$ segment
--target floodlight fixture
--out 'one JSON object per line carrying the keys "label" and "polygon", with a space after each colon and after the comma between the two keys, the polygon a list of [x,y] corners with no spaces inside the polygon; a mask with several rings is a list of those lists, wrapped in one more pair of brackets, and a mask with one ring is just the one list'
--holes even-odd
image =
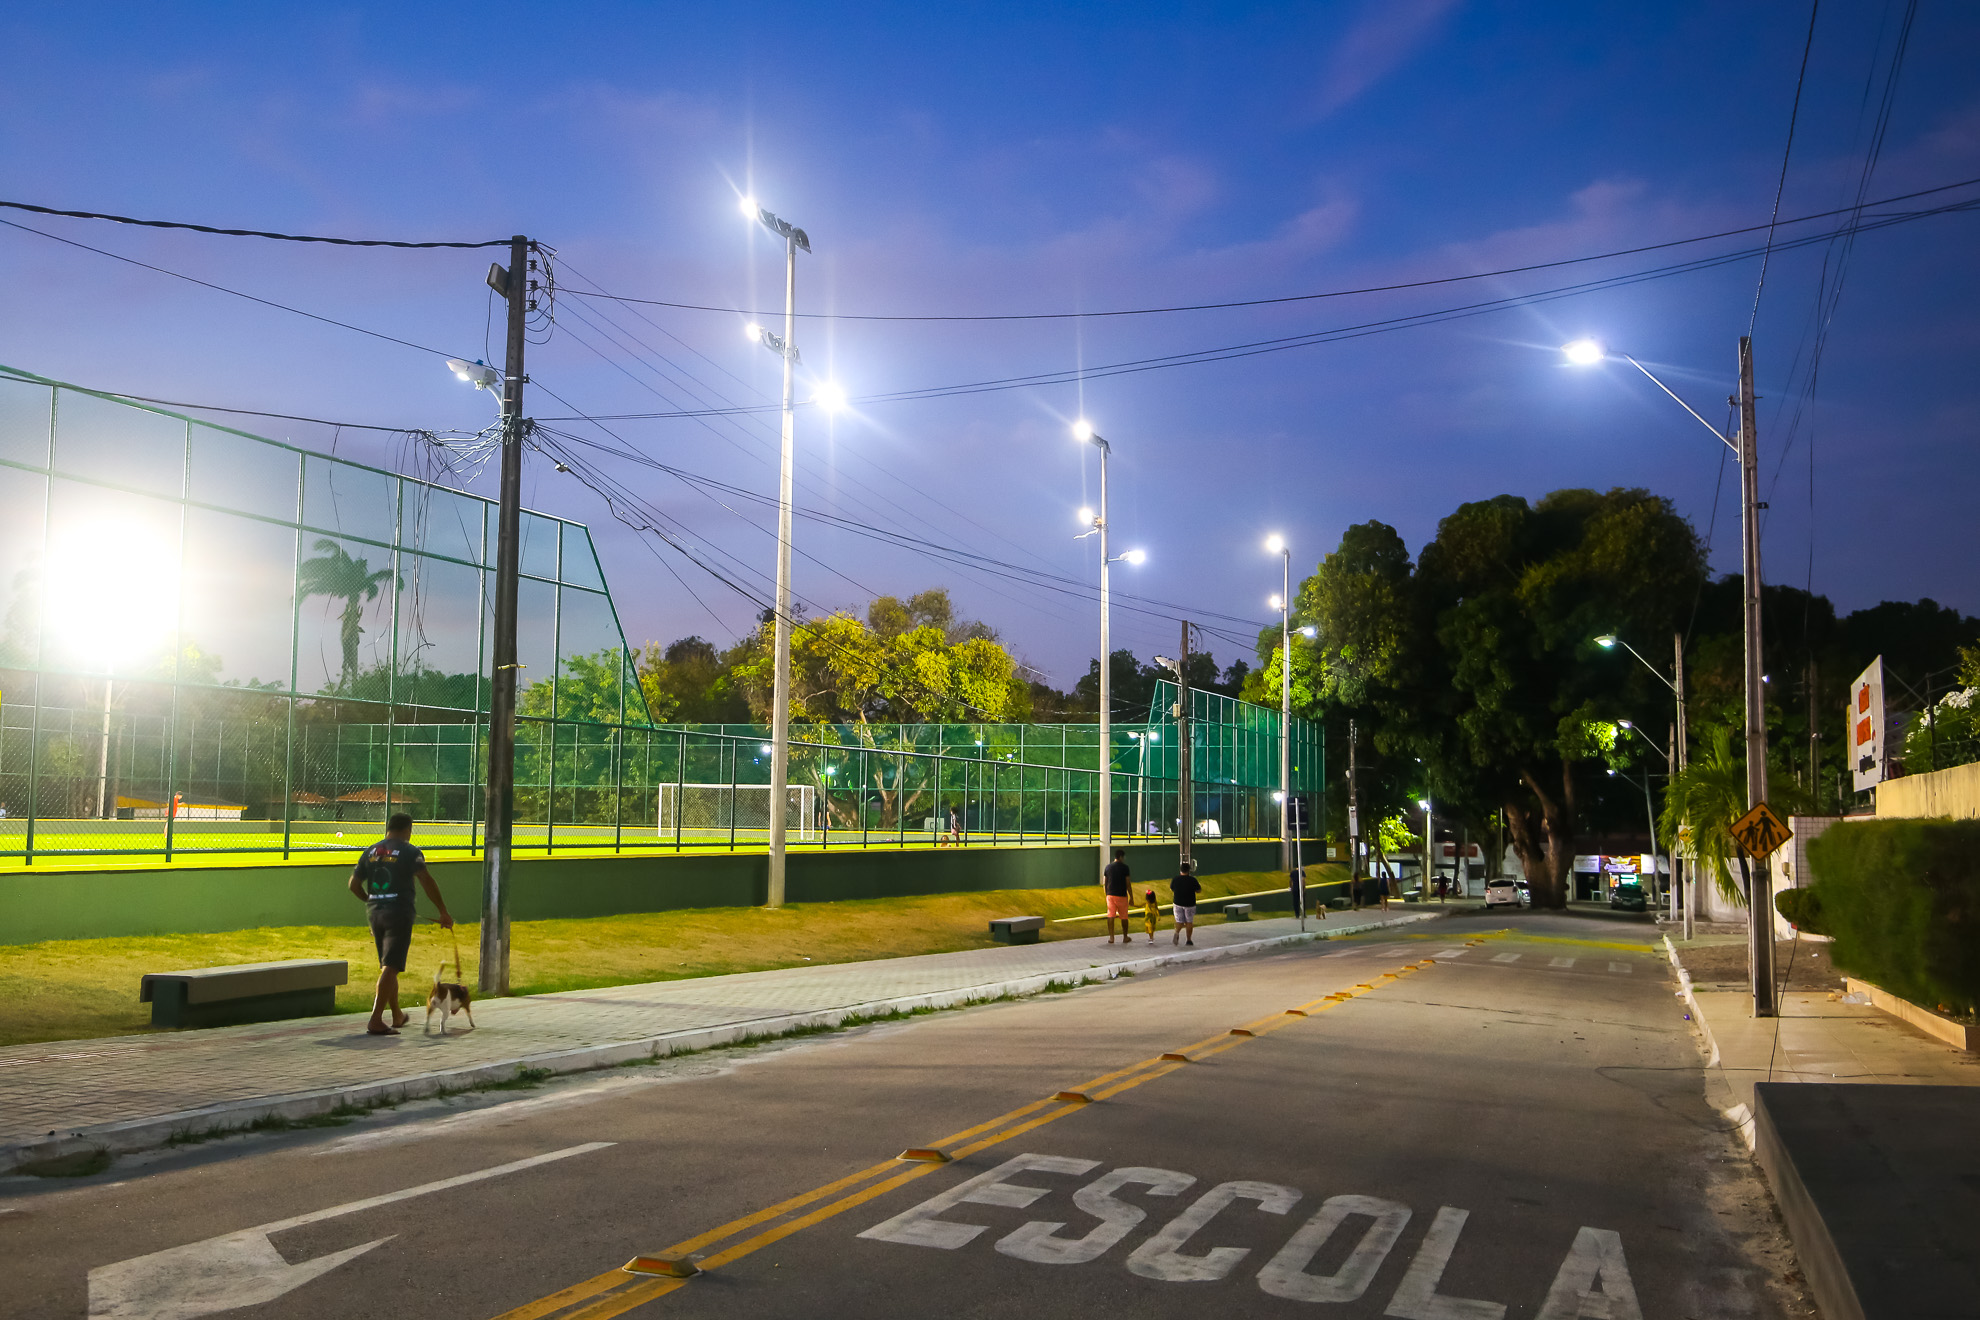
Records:
{"label": "floodlight fixture", "polygon": [[1578,366],[1590,366],[1602,362],[1608,356],[1604,347],[1598,340],[1583,338],[1571,342],[1563,346],[1562,351],[1570,364]]}
{"label": "floodlight fixture", "polygon": [[1268,598],[1268,606],[1275,611],[1284,609],[1284,598],[1278,594],[1274,594]]}
{"label": "floodlight fixture", "polygon": [[1297,630],[1301,635],[1309,639],[1317,638],[1317,627],[1313,625],[1306,625],[1301,627]]}
{"label": "floodlight fixture", "polygon": [[1614,634],[1604,634],[1593,639],[1595,644],[1605,650],[1612,649],[1617,645],[1618,639]]}
{"label": "floodlight fixture", "polygon": [[1116,558],[1132,565],[1141,565],[1145,560],[1146,556],[1144,551],[1140,549],[1133,549]]}
{"label": "floodlight fixture", "polygon": [[1269,536],[1264,545],[1268,553],[1281,554],[1286,551],[1287,545],[1284,538],[1276,533]]}
{"label": "floodlight fixture", "polygon": [[1083,506],[1077,511],[1077,520],[1084,525],[1094,525],[1096,515],[1091,507]]}
{"label": "floodlight fixture", "polygon": [[1626,719],[1616,721],[1617,727],[1625,730],[1629,730],[1633,728],[1633,721]]}
{"label": "floodlight fixture", "polygon": [[460,380],[471,383],[478,389],[496,390],[501,380],[501,373],[479,360],[472,362],[456,359],[448,359],[446,365]]}

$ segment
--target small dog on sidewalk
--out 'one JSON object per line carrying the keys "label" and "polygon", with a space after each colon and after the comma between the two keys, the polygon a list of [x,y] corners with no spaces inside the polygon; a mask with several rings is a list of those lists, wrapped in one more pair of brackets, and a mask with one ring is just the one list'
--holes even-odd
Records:
{"label": "small dog on sidewalk", "polygon": [[471,1012],[472,994],[463,984],[443,981],[444,963],[436,972],[433,990],[428,999],[423,1034],[430,1034],[432,1016],[436,1012],[441,1013],[441,1034],[446,1036],[448,1019],[456,1012],[466,1014],[470,1030],[475,1026]]}

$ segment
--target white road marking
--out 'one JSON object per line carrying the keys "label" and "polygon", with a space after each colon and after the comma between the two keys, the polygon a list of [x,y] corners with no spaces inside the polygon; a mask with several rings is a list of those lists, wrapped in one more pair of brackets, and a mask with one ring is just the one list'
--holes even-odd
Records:
{"label": "white road marking", "polygon": [[1435,955],[1438,959],[1452,959],[1463,956],[1469,952],[1469,948],[1460,948],[1446,952],[1441,952]]}
{"label": "white road marking", "polygon": [[[1359,1299],[1381,1267],[1412,1215],[1409,1206],[1368,1196],[1342,1195],[1331,1197],[1259,1273],[1257,1283],[1268,1294],[1293,1300],[1320,1303],[1345,1303]],[[1359,1242],[1333,1276],[1314,1276],[1304,1270],[1348,1215],[1368,1216],[1372,1221]]]}
{"label": "white road marking", "polygon": [[1249,1253],[1249,1248],[1217,1247],[1199,1256],[1185,1255],[1178,1250],[1226,1206],[1238,1198],[1256,1201],[1263,1212],[1285,1215],[1302,1196],[1300,1190],[1269,1183],[1241,1179],[1213,1187],[1129,1256],[1126,1268],[1139,1276],[1160,1281],[1207,1282],[1222,1279]]}
{"label": "white road marking", "polygon": [[88,1276],[88,1315],[106,1320],[180,1320],[269,1302],[387,1241],[389,1236],[298,1264],[287,1262],[268,1240],[271,1234],[488,1179],[607,1147],[616,1143],[592,1142],[463,1175],[280,1220],[252,1228],[92,1269]]}
{"label": "white road marking", "polygon": [[1550,967],[1565,969],[1571,968],[1575,965],[1576,959],[1572,958],[1557,957],[1550,960]]}
{"label": "white road marking", "polygon": [[1495,954],[1491,960],[1498,963],[1511,963],[1520,960],[1523,955],[1520,953],[1512,952]]}
{"label": "white road marking", "polygon": [[1069,1239],[1056,1235],[1065,1223],[1042,1221],[1027,1222],[995,1243],[997,1252],[1042,1264],[1084,1264],[1107,1252],[1147,1217],[1144,1208],[1117,1199],[1112,1193],[1126,1185],[1144,1185],[1152,1195],[1176,1196],[1197,1182],[1194,1176],[1163,1169],[1132,1166],[1116,1169],[1073,1193],[1075,1206],[1102,1221],[1083,1238]]}
{"label": "white road marking", "polygon": [[1633,969],[1630,964],[1619,962],[1611,961],[1607,964],[1609,972],[1620,974],[1631,974]]}
{"label": "white road marking", "polygon": [[857,1235],[864,1238],[951,1250],[964,1246],[986,1231],[986,1226],[941,1221],[936,1217],[943,1211],[965,1202],[1023,1209],[1049,1193],[1051,1189],[1002,1182],[1005,1176],[1028,1170],[1073,1175],[1084,1174],[1099,1166],[1099,1161],[1035,1154],[1022,1154]]}
{"label": "white road marking", "polygon": [[1496,1302],[1440,1296],[1436,1291],[1470,1212],[1447,1206],[1440,1208],[1431,1227],[1383,1315],[1401,1320],[1502,1320],[1507,1306]]}
{"label": "white road marking", "polygon": [[[1620,1236],[1614,1231],[1585,1227],[1580,1228],[1535,1320],[1642,1320],[1642,1314],[1625,1259]],[[1594,1291],[1598,1281],[1602,1290]]]}

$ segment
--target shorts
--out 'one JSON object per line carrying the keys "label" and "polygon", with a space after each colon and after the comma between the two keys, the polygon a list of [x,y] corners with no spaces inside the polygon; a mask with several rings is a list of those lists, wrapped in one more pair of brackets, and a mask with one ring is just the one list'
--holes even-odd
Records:
{"label": "shorts", "polygon": [[1174,921],[1179,925],[1194,925],[1196,918],[1196,905],[1185,906],[1177,905],[1173,909]]}
{"label": "shorts", "polygon": [[370,908],[369,919],[381,968],[388,968],[396,972],[405,971],[414,925],[414,915],[411,911],[382,906]]}
{"label": "shorts", "polygon": [[1106,895],[1106,914],[1109,919],[1117,919],[1125,920],[1130,917],[1130,900],[1128,895],[1110,895]]}

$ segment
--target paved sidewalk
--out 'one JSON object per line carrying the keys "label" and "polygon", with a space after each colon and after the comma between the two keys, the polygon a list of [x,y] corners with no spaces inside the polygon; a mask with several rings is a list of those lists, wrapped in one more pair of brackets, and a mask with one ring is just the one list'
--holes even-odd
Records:
{"label": "paved sidewalk", "polygon": [[1262,951],[1302,941],[1410,924],[1441,915],[1421,908],[1384,914],[1335,914],[1329,921],[1309,920],[1305,936],[1291,917],[1200,927],[1195,950],[1173,948],[1164,930],[1156,943],[1115,944],[1091,938],[492,1000],[475,1006],[478,1031],[424,1037],[416,997],[407,1000],[413,1023],[402,1036],[368,1037],[359,1016],[347,1015],[166,1034],[0,1048],[0,1171],[93,1148],[119,1152],[159,1145],[173,1134],[242,1125],[269,1114],[300,1118],[346,1103],[409,1097],[510,1078],[523,1067],[573,1071],[837,1023],[847,1017],[1041,991],[1050,982],[1105,980],[1127,970]]}

